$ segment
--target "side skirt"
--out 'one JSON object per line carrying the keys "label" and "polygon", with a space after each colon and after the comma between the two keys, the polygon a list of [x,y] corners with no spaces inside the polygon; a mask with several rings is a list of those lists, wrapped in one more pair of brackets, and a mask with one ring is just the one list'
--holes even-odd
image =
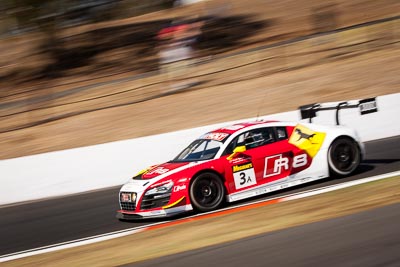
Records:
{"label": "side skirt", "polygon": [[277,191],[302,184],[303,184],[318,180],[329,177],[325,175],[321,176],[313,177],[306,177],[298,179],[291,181],[287,181],[287,180],[279,183],[269,184],[262,185],[252,188],[239,192],[227,195],[227,202],[232,202],[252,197],[268,193],[275,191]]}

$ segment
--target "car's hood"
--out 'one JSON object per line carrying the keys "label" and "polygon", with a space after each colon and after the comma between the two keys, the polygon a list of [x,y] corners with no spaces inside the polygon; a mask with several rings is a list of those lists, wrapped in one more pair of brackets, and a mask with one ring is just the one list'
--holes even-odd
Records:
{"label": "car's hood", "polygon": [[188,162],[169,162],[154,166],[153,166],[146,171],[142,174],[142,179],[145,180],[152,179],[161,175],[167,174],[172,171],[176,169],[187,165],[191,163]]}
{"label": "car's hood", "polygon": [[171,174],[175,173],[190,167],[191,166],[198,164],[198,162],[169,162],[153,166],[139,173],[142,179],[131,179],[130,181],[123,185],[120,191],[135,192],[140,193],[144,192],[147,187],[167,177]]}

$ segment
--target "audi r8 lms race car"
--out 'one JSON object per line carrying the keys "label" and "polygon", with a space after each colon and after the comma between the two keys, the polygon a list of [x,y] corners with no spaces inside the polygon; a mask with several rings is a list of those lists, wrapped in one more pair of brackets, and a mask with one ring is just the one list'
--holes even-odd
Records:
{"label": "audi r8 lms race car", "polygon": [[119,219],[136,219],[169,216],[192,210],[203,212],[214,210],[221,206],[225,202],[232,202],[287,188],[332,176],[346,176],[353,172],[359,164],[364,154],[364,147],[354,130],[340,126],[325,126],[306,123],[262,121],[235,124],[206,133],[195,140],[171,161],[151,167],[139,173],[123,185],[119,193],[120,210],[116,211]]}

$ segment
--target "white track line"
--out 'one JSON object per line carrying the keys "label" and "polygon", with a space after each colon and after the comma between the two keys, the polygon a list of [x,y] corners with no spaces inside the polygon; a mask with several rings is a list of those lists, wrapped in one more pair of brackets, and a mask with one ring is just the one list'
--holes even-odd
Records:
{"label": "white track line", "polygon": [[287,201],[297,199],[303,198],[328,192],[337,190],[349,187],[366,183],[396,176],[400,175],[400,171],[395,171],[397,172],[393,172],[366,178],[360,180],[356,180],[343,183],[331,186],[323,187],[324,188],[319,188],[310,192],[305,192],[298,194],[293,195],[291,196],[283,197],[283,201]]}
{"label": "white track line", "polygon": [[0,262],[4,262],[13,260],[46,253],[65,249],[70,248],[86,245],[99,242],[108,240],[133,234],[144,231],[146,229],[137,229],[135,230],[131,230],[119,233],[114,233],[110,235],[105,234],[107,235],[89,237],[84,239],[73,240],[73,241],[56,244],[38,248],[19,252],[14,253],[2,256],[0,256]]}
{"label": "white track line", "polygon": [[[0,262],[5,262],[22,258],[70,248],[99,242],[125,236],[145,231],[152,226],[167,223],[168,222],[161,222],[148,225],[142,226],[94,236],[70,241],[47,246],[37,248],[13,253],[0,256]],[[328,192],[345,188],[370,182],[388,178],[400,175],[400,171],[398,171],[389,173],[357,180],[310,190],[305,191],[305,192],[289,194],[284,196],[266,199],[254,202],[230,207],[211,212],[208,213],[217,213],[223,210],[227,210],[272,200],[279,199],[279,202],[288,201],[307,197]],[[206,213],[190,216],[195,217],[204,215]],[[189,216],[184,219],[190,218]]]}

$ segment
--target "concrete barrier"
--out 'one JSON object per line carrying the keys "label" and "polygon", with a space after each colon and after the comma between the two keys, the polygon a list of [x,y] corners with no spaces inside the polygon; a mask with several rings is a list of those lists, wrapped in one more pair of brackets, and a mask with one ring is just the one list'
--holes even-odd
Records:
{"label": "concrete barrier", "polygon": [[[251,118],[244,120],[228,122],[146,137],[60,151],[5,160],[0,161],[0,205],[66,195],[120,185],[126,181],[138,171],[151,165],[163,162],[171,159],[184,148],[187,144],[207,131],[237,122],[257,119]],[[340,115],[341,124],[357,129],[362,140],[366,141],[400,135],[400,93],[377,97],[378,112],[361,116],[358,110],[341,110]],[[298,110],[277,114],[259,117],[266,120],[300,121],[300,112]],[[313,119],[314,123],[335,125],[335,111],[319,112],[317,117]]]}

